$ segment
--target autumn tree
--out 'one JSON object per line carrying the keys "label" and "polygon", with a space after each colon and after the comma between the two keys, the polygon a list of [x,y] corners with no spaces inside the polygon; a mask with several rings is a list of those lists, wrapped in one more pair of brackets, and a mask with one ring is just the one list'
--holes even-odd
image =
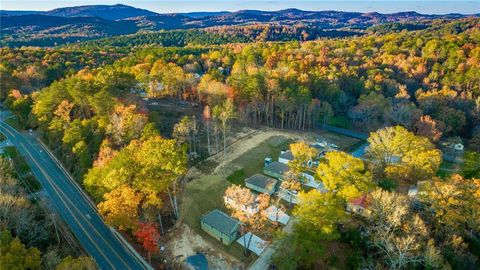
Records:
{"label": "autumn tree", "polygon": [[290,144],[290,150],[293,154],[294,160],[289,162],[289,166],[294,174],[298,177],[300,173],[302,173],[308,166],[308,162],[312,162],[314,158],[316,158],[318,154],[318,150],[310,146],[304,141],[296,143]]}
{"label": "autumn tree", "polygon": [[1,249],[0,258],[0,264],[2,268],[9,269],[30,269],[34,270],[37,269],[41,269],[41,253],[37,248],[33,247],[28,248],[23,245],[18,238],[13,238],[9,231],[2,230],[0,234],[0,251]]}
{"label": "autumn tree", "polygon": [[206,124],[207,132],[207,150],[209,155],[211,155],[211,151],[210,134],[211,117],[212,118],[210,107],[207,104],[204,108],[202,115],[203,119]]}
{"label": "autumn tree", "polygon": [[226,142],[226,134],[229,121],[235,117],[235,110],[234,106],[233,101],[232,99],[227,99],[222,105],[216,106],[215,106],[213,110],[214,114],[214,117],[218,119],[221,122],[223,131],[223,143],[224,158],[226,158],[227,147]]}
{"label": "autumn tree", "polygon": [[299,204],[294,208],[293,215],[296,219],[291,233],[280,234],[276,242],[277,249],[272,259],[275,264],[281,269],[311,269],[316,262],[325,255],[325,246],[321,243],[331,240],[338,239],[340,235],[337,229],[339,223],[344,222],[346,215],[344,211],[342,199],[336,196],[332,193],[322,193],[316,190],[312,190],[306,193],[301,191],[299,198]]}
{"label": "autumn tree", "polygon": [[400,126],[387,127],[371,133],[367,141],[371,144],[367,148],[366,156],[374,165],[376,170],[384,174],[389,178],[400,180],[423,180],[432,177],[438,169],[441,161],[441,153],[426,137],[417,136]]}
{"label": "autumn tree", "polygon": [[361,196],[363,193],[368,192],[373,185],[371,173],[366,168],[363,161],[344,152],[332,151],[334,152],[328,152],[325,156],[325,162],[319,164],[317,171],[317,175],[327,189],[331,191],[335,191],[338,195],[346,200],[349,200]]}
{"label": "autumn tree", "polygon": [[131,230],[135,228],[137,218],[139,214],[139,206],[142,200],[142,195],[137,192],[133,189],[126,185],[123,185],[104,195],[104,201],[98,204],[99,212],[104,216],[106,221],[109,225],[117,227],[122,230]]}
{"label": "autumn tree", "polygon": [[422,218],[411,210],[408,197],[397,193],[378,189],[371,193],[372,200],[369,208],[371,212],[367,226],[370,246],[381,256],[380,265],[384,264],[390,269],[402,269],[424,265],[428,262],[435,265],[427,265],[434,268],[443,266],[441,258],[437,249],[433,244],[434,242],[429,237],[427,225]]}
{"label": "autumn tree", "polygon": [[437,142],[441,137],[443,133],[444,127],[445,129],[443,122],[438,122],[434,120],[428,115],[423,115],[415,124],[414,128],[415,128],[416,135],[421,136],[427,137],[428,138],[433,142]]}
{"label": "autumn tree", "polygon": [[94,260],[90,257],[85,256],[81,256],[77,258],[74,258],[70,256],[69,256],[65,258],[55,267],[55,270],[97,270],[98,268]]}
{"label": "autumn tree", "polygon": [[148,253],[149,261],[152,260],[150,259],[151,253],[155,253],[159,251],[158,245],[158,241],[160,237],[160,234],[155,223],[139,223],[138,226],[139,228],[134,234],[137,239],[138,242],[141,243],[144,248]]}
{"label": "autumn tree", "polygon": [[138,113],[135,105],[124,106],[119,104],[109,116],[110,123],[107,127],[108,132],[112,137],[115,144],[122,146],[129,143],[131,140],[140,138],[144,127],[147,122],[147,118],[145,115]]}
{"label": "autumn tree", "polygon": [[431,183],[422,186],[420,194],[421,200],[429,205],[434,215],[435,226],[436,230],[444,236],[448,236],[454,234],[463,237],[470,231],[480,231],[480,179],[466,179],[457,174],[455,174],[446,179],[434,178]]}

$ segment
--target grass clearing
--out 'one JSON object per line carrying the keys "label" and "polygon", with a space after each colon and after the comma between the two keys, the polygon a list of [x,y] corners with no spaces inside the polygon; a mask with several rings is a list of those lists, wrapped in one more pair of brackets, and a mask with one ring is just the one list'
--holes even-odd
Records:
{"label": "grass clearing", "polygon": [[287,148],[291,141],[285,137],[279,136],[275,136],[270,138],[266,141],[246,152],[231,162],[226,167],[226,172],[208,175],[213,170],[216,163],[212,161],[204,162],[198,166],[202,176],[191,181],[186,185],[185,194],[183,198],[181,214],[184,222],[193,230],[200,235],[206,240],[221,250],[248,264],[257,257],[253,253],[248,257],[243,256],[243,248],[237,243],[233,243],[229,246],[225,246],[202,230],[200,226],[200,218],[206,213],[216,208],[227,213],[229,212],[224,205],[223,196],[225,191],[232,183],[244,185],[243,179],[247,177],[262,172],[265,157],[270,157],[277,159],[281,149]]}
{"label": "grass clearing", "polygon": [[244,185],[244,179],[246,178],[244,169],[240,169],[235,171],[230,175],[225,178],[231,183],[237,185]]}

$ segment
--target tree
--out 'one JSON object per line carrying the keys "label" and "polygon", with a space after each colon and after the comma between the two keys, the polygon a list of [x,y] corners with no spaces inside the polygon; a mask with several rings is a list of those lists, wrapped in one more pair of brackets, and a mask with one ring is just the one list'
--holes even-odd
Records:
{"label": "tree", "polygon": [[415,124],[414,128],[417,135],[429,138],[432,142],[437,142],[441,137],[443,133],[443,129],[445,128],[443,122],[438,122],[434,120],[428,115],[423,115]]}
{"label": "tree", "polygon": [[369,191],[373,187],[372,176],[370,172],[366,169],[363,161],[344,152],[328,152],[325,156],[326,161],[318,165],[317,172],[317,176],[323,183],[328,190],[336,192],[341,197],[348,201],[348,200],[356,198]]}
{"label": "tree", "polygon": [[340,236],[337,230],[337,225],[343,222],[346,217],[344,209],[344,204],[341,198],[330,192],[324,193],[314,189],[308,192],[300,192],[298,205],[294,209],[293,214],[297,219],[297,223],[298,229],[307,231],[310,230],[317,230],[323,235],[325,240],[331,240],[336,239]]}
{"label": "tree", "polygon": [[384,174],[389,178],[399,180],[424,180],[432,177],[438,169],[441,161],[441,153],[426,137],[417,136],[400,126],[387,127],[371,133],[368,141],[370,144],[367,149],[366,156],[373,164],[376,170]]}
{"label": "tree", "polygon": [[90,257],[85,256],[81,256],[77,258],[74,258],[70,256],[69,256],[65,258],[55,267],[55,270],[97,270],[98,268],[94,260]]}
{"label": "tree", "polygon": [[340,235],[337,229],[339,223],[343,223],[346,217],[342,200],[332,193],[322,193],[316,190],[312,190],[306,193],[301,191],[299,198],[299,204],[294,208],[293,215],[296,219],[292,232],[283,234],[282,233],[276,241],[276,251],[273,256],[272,260],[279,269],[312,269],[314,264],[325,254],[325,247],[322,242],[337,239]]}
{"label": "tree", "polygon": [[[372,200],[369,208],[371,212],[367,226],[370,246],[381,256],[381,264],[387,265],[389,269],[404,269],[418,266],[425,263],[425,256],[433,258],[427,251],[435,248],[429,241],[428,229],[425,223],[418,214],[413,213],[409,207],[408,197],[394,192],[378,189],[371,193]],[[433,267],[438,267],[442,265],[433,265]]]}
{"label": "tree", "polygon": [[122,230],[130,230],[135,228],[136,222],[139,212],[139,206],[142,200],[142,196],[133,189],[125,185],[123,185],[104,195],[104,201],[98,204],[99,212],[104,216],[106,221],[109,225],[117,227]]}
{"label": "tree", "polygon": [[153,253],[158,252],[158,241],[160,237],[160,233],[158,232],[157,227],[155,223],[140,223],[138,224],[139,228],[134,234],[137,239],[138,242],[141,243],[144,248],[148,253],[149,260],[150,262],[150,254]]}
{"label": "tree", "polygon": [[480,179],[480,152],[467,151],[464,156],[463,173],[464,177],[467,178],[476,178]]}
{"label": "tree", "polygon": [[429,184],[423,185],[419,193],[422,201],[428,204],[434,215],[434,220],[436,224],[435,228],[439,231],[442,236],[454,234],[464,236],[469,230],[480,231],[480,179],[466,179],[457,174],[455,174],[446,179],[434,178]]}
{"label": "tree", "polygon": [[23,245],[18,238],[13,238],[11,234],[7,230],[2,230],[0,236],[0,264],[2,268],[16,270],[30,269],[34,270],[37,269],[41,269],[41,255],[40,251],[36,248],[32,247],[28,248]]}
{"label": "tree", "polygon": [[145,115],[141,114],[136,111],[136,106],[132,105],[128,106],[120,105],[115,108],[113,112],[109,117],[110,122],[107,128],[108,133],[112,135],[113,141],[116,145],[122,146],[129,143],[131,140],[140,138],[145,125],[147,122],[147,118]]}
{"label": "tree", "polygon": [[209,106],[207,104],[204,108],[202,116],[207,128],[207,144],[208,154],[211,155],[210,136],[210,124],[212,116],[211,115],[211,111]]}
{"label": "tree", "polygon": [[310,160],[311,163],[318,154],[318,150],[310,146],[306,143],[302,141],[297,143],[290,144],[290,151],[292,152],[294,159],[293,161],[289,162],[289,166],[291,169],[294,175],[298,177],[308,166],[307,164]]}
{"label": "tree", "polygon": [[214,116],[221,122],[223,131],[224,150],[224,158],[226,158],[226,154],[227,150],[226,145],[226,133],[228,122],[235,117],[234,105],[232,99],[228,99],[220,106],[215,106],[214,109]]}

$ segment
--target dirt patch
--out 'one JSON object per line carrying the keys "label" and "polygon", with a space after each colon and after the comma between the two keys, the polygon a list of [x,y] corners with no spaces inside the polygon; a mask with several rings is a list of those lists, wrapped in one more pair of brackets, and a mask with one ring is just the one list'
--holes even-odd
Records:
{"label": "dirt patch", "polygon": [[182,224],[179,228],[169,233],[168,237],[170,240],[168,244],[168,251],[177,264],[183,265],[187,257],[194,255],[198,252],[202,252],[206,257],[209,264],[209,269],[242,269],[238,260],[227,254],[219,252],[216,248],[193,231],[186,225]]}

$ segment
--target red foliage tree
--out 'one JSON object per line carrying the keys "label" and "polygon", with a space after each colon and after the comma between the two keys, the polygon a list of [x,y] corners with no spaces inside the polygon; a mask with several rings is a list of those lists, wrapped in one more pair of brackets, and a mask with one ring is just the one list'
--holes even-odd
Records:
{"label": "red foliage tree", "polygon": [[138,242],[142,244],[145,249],[146,250],[150,253],[154,253],[154,252],[158,251],[158,239],[160,238],[160,234],[157,229],[157,227],[155,223],[139,223],[139,228],[134,234],[137,239]]}

